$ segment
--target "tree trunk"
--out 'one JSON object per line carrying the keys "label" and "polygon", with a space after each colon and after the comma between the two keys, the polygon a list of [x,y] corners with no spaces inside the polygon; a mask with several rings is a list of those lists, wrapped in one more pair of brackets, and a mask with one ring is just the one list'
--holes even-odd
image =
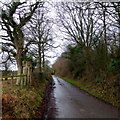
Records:
{"label": "tree trunk", "polygon": [[42,72],[42,67],[41,63],[42,65],[41,59],[42,61],[41,56],[41,46],[42,45],[38,44],[38,50],[39,48],[38,54],[39,52],[39,59],[38,57],[39,61],[39,72]]}
{"label": "tree trunk", "polygon": [[108,63],[107,65],[108,61],[108,55],[107,42],[106,29],[106,10],[107,12],[106,6],[106,2],[104,6],[102,6],[103,8],[102,7],[103,11],[103,26],[104,36],[105,50],[105,56],[106,54],[105,59],[105,64],[104,68],[107,74]]}
{"label": "tree trunk", "polygon": [[[21,58],[22,54],[18,53],[20,54],[17,54],[16,58],[18,70],[17,75],[21,75],[23,71],[22,65],[22,61]],[[16,82],[17,85],[20,85],[21,83],[21,78],[18,78]]]}
{"label": "tree trunk", "polygon": [[[24,51],[24,36],[22,31],[21,30],[17,30],[14,32],[14,36],[16,36],[16,39],[14,40],[17,52],[17,54],[15,58],[16,58],[17,65],[18,69],[17,75],[21,75],[23,72],[22,60],[21,57],[24,56],[23,49]],[[16,82],[17,85],[20,85],[24,83],[22,82],[21,84],[22,79],[19,77]],[[18,33],[18,34],[15,33],[19,32]]]}
{"label": "tree trunk", "polygon": [[44,45],[43,43],[42,48],[43,60],[43,73],[45,70],[45,58],[44,49]]}

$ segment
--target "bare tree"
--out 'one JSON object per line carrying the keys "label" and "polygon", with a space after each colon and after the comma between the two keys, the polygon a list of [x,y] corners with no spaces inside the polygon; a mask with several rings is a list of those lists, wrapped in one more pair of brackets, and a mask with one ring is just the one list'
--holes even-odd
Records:
{"label": "bare tree", "polygon": [[33,53],[34,57],[38,59],[39,67],[39,71],[42,72],[44,71],[45,67],[45,63],[46,51],[47,51],[52,47],[54,47],[52,28],[53,23],[51,18],[49,18],[47,14],[48,14],[49,11],[45,3],[47,2],[44,2],[44,6],[43,4],[42,8],[38,7],[32,19],[31,20],[31,24],[32,25],[28,26],[28,30],[30,31],[31,35],[32,36],[28,37],[31,51]]}
{"label": "bare tree", "polygon": [[84,55],[86,62],[88,70],[89,70],[91,65],[91,61],[89,57],[91,55],[89,55],[91,51],[91,47],[93,46],[93,39],[95,35],[96,31],[96,24],[99,18],[95,17],[94,15],[96,11],[97,7],[92,3],[87,2],[89,3],[73,2],[62,2],[58,4],[56,10],[57,8],[57,11],[60,23],[63,27],[61,28],[63,33],[65,33],[65,39],[67,39],[74,42],[80,46],[83,50],[84,51]]}
{"label": "bare tree", "polygon": [[[0,22],[1,20],[1,26],[4,34],[6,35],[2,35],[3,45],[2,50],[8,53],[9,57],[14,57],[16,61],[18,69],[18,75],[22,74],[22,61],[21,57],[25,55],[26,53],[26,51],[24,51],[24,42],[25,40],[23,30],[23,26],[27,25],[26,24],[31,18],[37,7],[39,3],[40,2],[36,2],[36,3],[31,5],[27,5],[26,2],[12,2],[9,4],[5,5],[6,8],[4,10],[4,6],[3,8],[1,12],[1,17]],[[18,85],[22,82],[20,81],[22,80],[18,79],[16,84]]]}
{"label": "bare tree", "polygon": [[[97,55],[99,52],[100,54],[104,60],[104,62],[100,59],[98,60],[100,60],[103,67],[102,69],[107,71],[108,69],[108,63],[110,59],[109,55],[110,51],[110,47],[112,47],[116,49],[119,45],[119,39],[118,37],[120,32],[119,31],[119,3],[101,2],[60,2],[55,4],[58,4],[55,6],[57,11],[59,26],[62,29],[60,29],[64,35],[65,37],[63,38],[73,42],[81,47],[84,53],[83,56],[85,59],[87,69],[86,69],[89,73],[91,71],[93,74],[92,67],[90,67],[94,65],[91,55],[93,54],[92,52],[96,50]],[[116,46],[116,47],[113,45],[114,43]]]}

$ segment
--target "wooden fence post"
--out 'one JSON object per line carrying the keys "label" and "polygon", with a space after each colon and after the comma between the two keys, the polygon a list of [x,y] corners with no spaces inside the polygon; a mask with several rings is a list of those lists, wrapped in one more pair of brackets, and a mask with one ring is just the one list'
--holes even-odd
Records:
{"label": "wooden fence post", "polygon": [[13,76],[11,76],[11,85],[13,82]]}

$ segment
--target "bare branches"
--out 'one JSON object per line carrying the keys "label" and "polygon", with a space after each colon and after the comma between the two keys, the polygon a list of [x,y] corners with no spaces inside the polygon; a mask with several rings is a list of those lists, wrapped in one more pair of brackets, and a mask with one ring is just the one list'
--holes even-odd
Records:
{"label": "bare branches", "polygon": [[[15,59],[17,64],[18,70],[18,74],[22,74],[22,56],[25,56],[28,51],[28,47],[31,42],[31,40],[26,46],[26,48],[23,47],[25,47],[24,42],[25,44],[25,35],[23,31],[23,26],[24,26],[29,22],[31,18],[38,6],[39,2],[36,2],[36,3],[32,5],[27,4],[25,3],[27,2],[11,2],[11,4],[6,6],[6,9],[2,9],[0,23],[1,21],[1,27],[4,35],[1,35],[2,37],[3,44],[2,49],[3,53],[3,58],[6,60],[3,62],[7,62],[9,59],[12,62],[13,59]],[[18,79],[17,84],[19,84],[19,80]],[[25,4],[27,5],[25,7],[24,4]],[[4,57],[5,54],[6,57]]]}
{"label": "bare branches", "polygon": [[[98,40],[104,39],[105,44],[110,45],[110,43],[108,39],[108,36],[112,36],[116,30],[117,36],[119,33],[119,28],[120,26],[118,20],[119,22],[119,12],[118,7],[120,4],[118,3],[113,2],[113,3],[102,2],[90,3],[69,2],[61,2],[59,3],[58,3],[56,8],[58,16],[59,25],[61,32],[65,34],[65,36],[64,38],[72,41],[78,44],[82,47],[86,47],[93,46],[95,36],[96,37],[100,39]],[[114,31],[113,33],[113,29],[115,29]],[[109,30],[110,28],[111,30],[111,31]]]}
{"label": "bare branches", "polygon": [[[48,11],[46,7],[46,6],[43,5],[42,7],[38,7],[30,22],[31,23],[28,27],[27,25],[28,31],[28,33],[26,35],[28,39],[26,40],[29,42],[27,42],[25,47],[28,47],[29,49],[29,54],[37,58],[39,62],[39,68],[40,72],[43,71],[43,70],[45,66],[44,63],[45,65],[45,60],[46,54],[45,52],[49,50],[52,46],[53,48],[52,40],[53,42],[52,30],[51,32],[53,24],[53,23],[51,19],[49,19],[47,15]],[[28,34],[29,32],[29,36]]]}
{"label": "bare branches", "polygon": [[2,45],[5,46],[11,46],[15,49],[16,49],[15,45],[12,43],[3,43],[2,41]]}
{"label": "bare branches", "polygon": [[[35,6],[33,5],[30,7],[30,12],[28,16],[25,16],[23,18],[20,19],[20,24],[19,24],[19,27],[21,28],[22,27],[28,22],[37,8],[37,6],[38,6],[39,2],[36,2]],[[34,6],[34,7],[33,6]],[[32,7],[33,7],[33,8]]]}
{"label": "bare branches", "polygon": [[93,21],[93,17],[92,17],[94,13],[94,9],[97,9],[95,8],[91,8],[92,4],[88,3],[79,3],[75,2],[77,3],[72,2],[70,2],[72,3],[66,2],[62,3],[58,5],[59,7],[58,9],[56,8],[58,12],[59,20],[61,22],[60,24],[64,27],[60,29],[65,29],[64,31],[71,37],[73,38],[74,42],[75,42],[82,46],[82,47],[86,45],[89,46],[91,44],[90,40],[92,40],[92,34],[94,31],[93,26],[93,24],[94,26],[96,21]]}
{"label": "bare branches", "polygon": [[16,10],[18,7],[19,6],[27,2],[21,2],[23,3],[19,2],[13,2],[11,6],[9,6],[10,10],[9,13],[9,17],[12,17],[13,15],[16,11]]}

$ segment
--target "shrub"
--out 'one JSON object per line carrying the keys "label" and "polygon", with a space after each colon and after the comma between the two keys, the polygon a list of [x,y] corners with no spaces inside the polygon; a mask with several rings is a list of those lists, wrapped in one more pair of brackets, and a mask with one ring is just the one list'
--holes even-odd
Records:
{"label": "shrub", "polygon": [[116,73],[119,68],[119,64],[118,60],[114,59],[116,58],[111,58],[110,62],[109,63],[109,71],[113,73]]}

